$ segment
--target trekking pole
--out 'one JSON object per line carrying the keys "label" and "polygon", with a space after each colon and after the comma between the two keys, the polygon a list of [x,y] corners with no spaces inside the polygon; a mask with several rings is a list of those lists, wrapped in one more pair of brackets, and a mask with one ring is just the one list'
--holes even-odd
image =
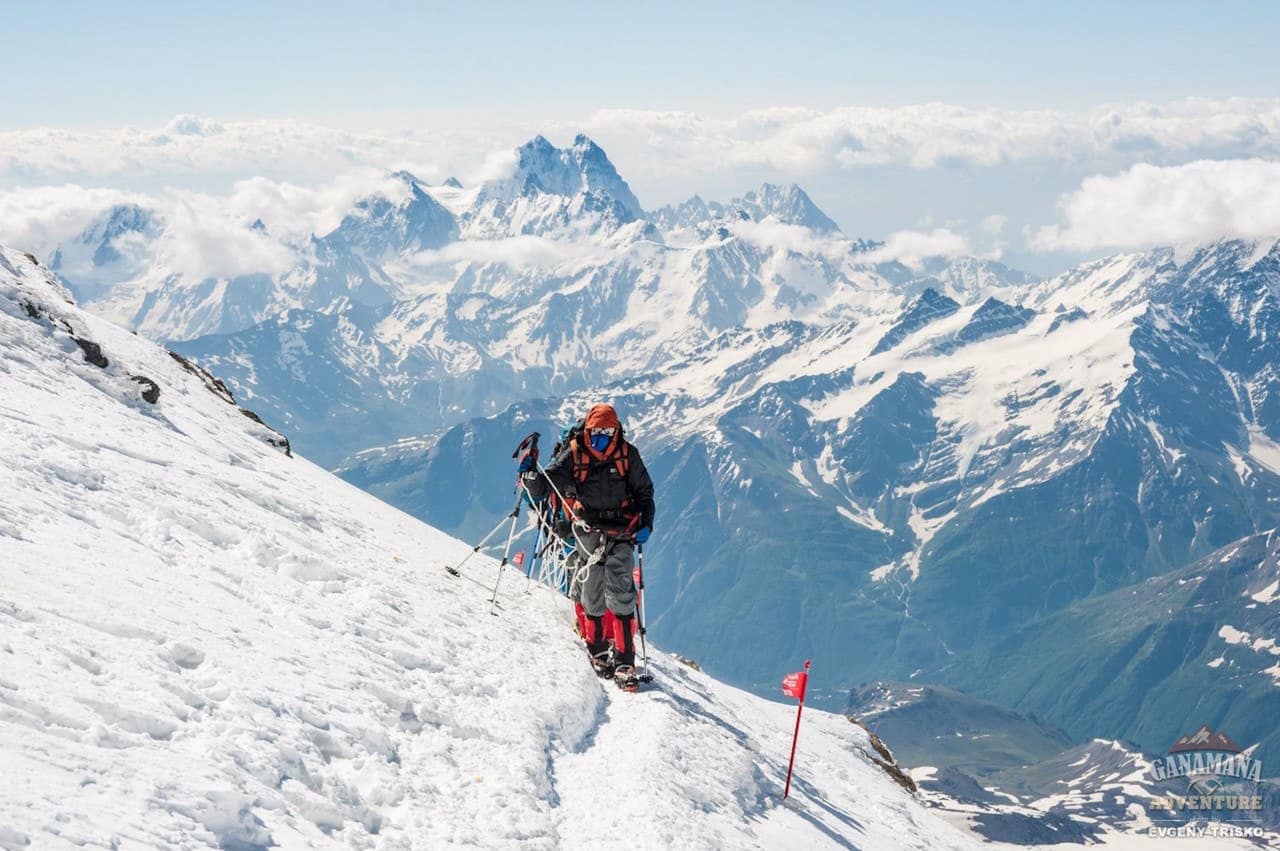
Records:
{"label": "trekking pole", "polygon": [[556,537],[549,518],[546,504],[534,500],[523,480],[519,480],[518,487],[523,491],[532,507],[536,524],[535,537],[530,560],[526,573],[527,581],[526,594],[531,593],[536,566],[538,576],[538,584],[544,584],[547,560],[545,555],[555,542]]}
{"label": "trekking pole", "polygon": [[523,491],[517,497],[516,505],[510,516],[511,521],[505,546],[491,597],[491,614],[496,615],[495,607],[498,589],[504,570],[508,563],[512,542],[515,536],[515,531],[523,498]]}
{"label": "trekking pole", "polygon": [[542,532],[542,519],[539,511],[535,516],[538,519],[534,542],[531,551],[532,556],[526,571],[527,580],[526,589],[526,595],[532,592],[532,581],[535,563],[539,561]]}
{"label": "trekking pole", "polygon": [[518,500],[512,512],[505,516],[478,544],[473,547],[472,551],[455,566],[446,566],[446,571],[453,576],[461,577],[460,568],[474,555],[484,548],[490,539],[499,532],[504,525],[510,522],[514,530],[514,523],[519,511],[520,504]]}
{"label": "trekking pole", "polygon": [[637,601],[638,631],[641,645],[644,674],[641,679],[649,682],[652,678],[648,671],[646,637],[646,626],[644,612],[643,544],[637,544]]}
{"label": "trekking pole", "polygon": [[[527,494],[522,482],[517,479],[516,495],[516,503],[508,518],[511,522],[505,546],[491,597],[491,614],[496,614],[495,609],[498,589],[504,569],[508,562],[522,503]],[[521,440],[520,444],[512,455],[513,459],[523,459],[526,455],[531,456],[536,464],[540,434],[533,432]]]}

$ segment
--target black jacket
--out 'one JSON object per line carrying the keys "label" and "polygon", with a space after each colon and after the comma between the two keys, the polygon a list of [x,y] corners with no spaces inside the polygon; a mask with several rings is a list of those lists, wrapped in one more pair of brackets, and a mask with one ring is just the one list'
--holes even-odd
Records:
{"label": "black jacket", "polygon": [[[605,529],[620,529],[628,527],[633,515],[640,517],[634,528],[652,528],[655,510],[653,482],[637,449],[628,443],[626,447],[626,478],[620,475],[615,459],[616,453],[598,462],[583,451],[580,456],[591,459],[584,479],[580,482],[575,474],[573,447],[564,448],[545,469],[546,475],[565,498],[578,503],[577,511],[585,523]],[[536,473],[526,475],[525,480],[533,499],[544,499],[550,491],[545,479]]]}

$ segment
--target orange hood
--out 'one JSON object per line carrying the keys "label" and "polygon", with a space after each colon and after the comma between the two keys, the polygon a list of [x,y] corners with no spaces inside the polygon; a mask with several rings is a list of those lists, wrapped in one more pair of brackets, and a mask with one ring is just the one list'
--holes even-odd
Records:
{"label": "orange hood", "polygon": [[[621,438],[621,428],[619,419],[615,410],[610,404],[597,404],[590,409],[584,421],[584,426],[581,440],[588,453],[597,459],[603,459],[612,455],[619,445]],[[597,451],[591,444],[589,435],[592,428],[614,428],[615,432],[604,452]]]}
{"label": "orange hood", "polygon": [[588,432],[593,428],[620,428],[620,421],[614,408],[607,404],[597,404],[590,409],[584,421],[584,427]]}

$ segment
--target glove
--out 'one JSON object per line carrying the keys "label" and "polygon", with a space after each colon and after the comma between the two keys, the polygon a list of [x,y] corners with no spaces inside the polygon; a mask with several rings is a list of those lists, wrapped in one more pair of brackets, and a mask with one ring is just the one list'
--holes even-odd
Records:
{"label": "glove", "polygon": [[635,538],[636,544],[643,545],[648,542],[652,531],[650,527],[643,527],[637,531]]}
{"label": "glove", "polygon": [[546,502],[548,494],[544,493],[534,496],[534,492],[539,490],[538,480],[541,474],[531,468],[520,473],[519,478],[523,488],[522,500],[532,507],[536,507]]}

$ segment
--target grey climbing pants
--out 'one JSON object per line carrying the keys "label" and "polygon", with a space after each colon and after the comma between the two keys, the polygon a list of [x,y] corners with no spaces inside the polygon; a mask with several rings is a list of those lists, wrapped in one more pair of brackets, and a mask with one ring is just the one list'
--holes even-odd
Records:
{"label": "grey climbing pants", "polygon": [[[634,557],[631,542],[626,540],[608,539],[600,532],[578,532],[580,544],[573,558],[575,574],[586,569],[586,574],[575,576],[571,584],[571,596],[581,603],[587,615],[594,617],[602,616],[607,608],[617,615],[628,616],[634,614],[636,594],[633,578]],[[589,567],[584,567],[603,542],[607,549],[604,558]]]}

